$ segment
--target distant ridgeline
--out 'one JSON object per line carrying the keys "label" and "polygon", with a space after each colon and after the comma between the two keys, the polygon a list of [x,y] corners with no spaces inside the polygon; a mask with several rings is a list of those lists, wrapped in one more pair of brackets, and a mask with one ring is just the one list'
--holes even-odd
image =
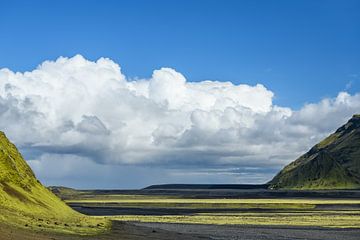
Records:
{"label": "distant ridgeline", "polygon": [[217,184],[163,184],[161,185],[152,185],[145,188],[143,188],[147,190],[158,189],[187,189],[191,190],[196,189],[213,190],[218,189],[266,189],[270,186],[267,184]]}
{"label": "distant ridgeline", "polygon": [[269,182],[270,188],[277,189],[360,189],[360,115],[356,114],[349,121],[335,132],[316,145],[298,159],[288,165],[282,170]]}

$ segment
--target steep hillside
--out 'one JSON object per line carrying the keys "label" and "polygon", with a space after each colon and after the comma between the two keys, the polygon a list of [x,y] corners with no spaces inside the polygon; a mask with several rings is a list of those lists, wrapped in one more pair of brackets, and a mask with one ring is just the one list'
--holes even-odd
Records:
{"label": "steep hillside", "polygon": [[360,115],[354,115],[346,124],[341,127],[334,133],[316,145],[308,152],[293,162],[288,165],[273,178],[269,183],[271,188],[298,189],[355,189],[360,188]]}
{"label": "steep hillside", "polygon": [[82,234],[94,234],[106,230],[110,225],[103,219],[90,218],[74,211],[47,189],[36,179],[34,174],[14,145],[7,138],[3,132],[0,132],[0,223],[7,224],[12,226],[37,230],[44,230]]}

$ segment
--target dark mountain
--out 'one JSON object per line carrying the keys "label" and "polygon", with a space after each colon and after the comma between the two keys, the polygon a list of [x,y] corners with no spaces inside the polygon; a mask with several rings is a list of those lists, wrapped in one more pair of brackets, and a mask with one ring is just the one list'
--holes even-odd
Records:
{"label": "dark mountain", "polygon": [[279,189],[356,189],[360,188],[360,114],[353,116],[349,121],[335,132],[316,145],[303,155],[293,162],[288,165],[282,170],[269,182],[270,188]]}
{"label": "dark mountain", "polygon": [[154,190],[161,189],[168,190],[166,189],[173,190],[177,190],[175,189],[184,190],[214,190],[235,189],[267,189],[269,185],[265,184],[162,184],[158,185],[152,185],[145,188],[143,189],[146,190]]}

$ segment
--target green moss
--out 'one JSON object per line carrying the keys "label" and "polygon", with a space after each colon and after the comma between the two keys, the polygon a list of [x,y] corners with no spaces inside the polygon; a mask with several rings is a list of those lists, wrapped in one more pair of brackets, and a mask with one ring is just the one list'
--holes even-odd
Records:
{"label": "green moss", "polygon": [[316,145],[319,148],[324,148],[329,145],[335,142],[338,138],[340,134],[339,133],[336,133],[332,134],[328,137],[326,138]]}

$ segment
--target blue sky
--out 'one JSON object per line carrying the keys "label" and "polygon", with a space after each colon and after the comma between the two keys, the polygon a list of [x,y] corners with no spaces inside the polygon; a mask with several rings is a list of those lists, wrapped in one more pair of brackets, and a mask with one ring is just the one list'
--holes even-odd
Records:
{"label": "blue sky", "polygon": [[48,59],[53,60],[60,56],[72,56],[79,53],[92,61],[100,57],[109,57],[120,64],[124,73],[131,77],[149,77],[154,69],[162,67],[172,67],[185,75],[189,81],[199,81],[207,79],[251,84],[262,83],[275,93],[275,103],[297,108],[308,102],[315,102],[325,97],[334,97],[338,92],[347,89],[351,94],[360,90],[360,2],[355,0],[339,1],[280,1],[112,1],[15,1],[4,0],[0,9],[0,67],[6,67],[16,71],[31,70],[43,61]]}
{"label": "blue sky", "polygon": [[169,183],[265,183],[279,170],[344,123],[360,109],[360,1],[306,0],[301,1],[277,0],[220,1],[210,0],[97,1],[93,0],[32,1],[2,0],[0,7],[0,128],[19,148],[41,181],[48,185],[63,185],[80,188],[137,188],[152,184]]}

